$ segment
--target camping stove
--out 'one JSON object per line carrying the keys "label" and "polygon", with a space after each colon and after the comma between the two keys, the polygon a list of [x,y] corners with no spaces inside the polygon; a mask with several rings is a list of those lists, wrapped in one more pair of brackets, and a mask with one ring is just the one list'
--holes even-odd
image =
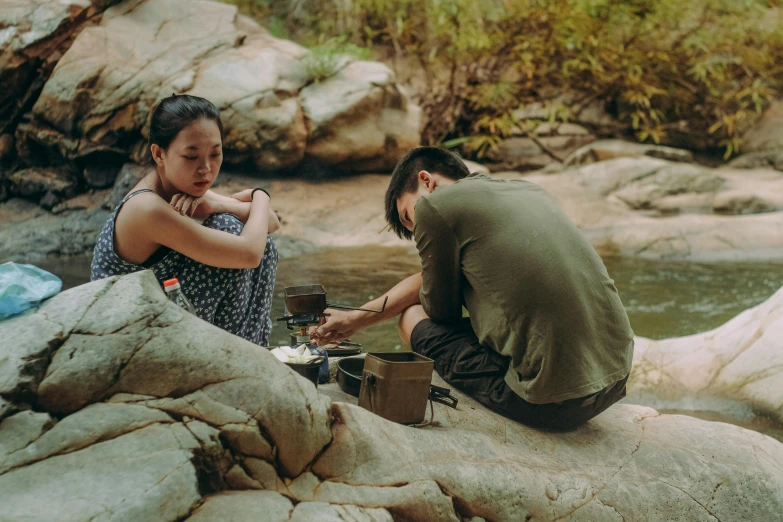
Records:
{"label": "camping stove", "polygon": [[346,305],[336,304],[327,302],[325,289],[322,285],[315,284],[300,286],[286,287],[284,295],[286,315],[277,321],[286,321],[287,329],[292,330],[290,335],[292,347],[304,343],[310,343],[309,327],[320,325],[323,317],[329,316],[324,312],[328,308],[346,310],[358,310],[376,313],[383,313],[389,296],[384,301],[381,310],[376,310],[353,307]]}

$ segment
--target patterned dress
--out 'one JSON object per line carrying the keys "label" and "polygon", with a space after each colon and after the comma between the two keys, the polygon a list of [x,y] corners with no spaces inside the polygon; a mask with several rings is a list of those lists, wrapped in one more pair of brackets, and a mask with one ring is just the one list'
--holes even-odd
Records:
{"label": "patterned dress", "polygon": [[[197,262],[175,251],[162,246],[142,265],[128,263],[118,256],[114,248],[114,230],[116,217],[123,204],[138,193],[154,191],[146,189],[134,192],[126,196],[113,211],[98,237],[91,266],[91,280],[126,274],[148,269],[152,271],[160,282],[175,277],[179,280],[182,291],[193,304],[199,317],[223,329],[257,344],[266,346],[272,329],[271,310],[274,285],[279,255],[272,240],[268,237],[263,259],[258,267],[251,269],[231,269],[214,267]],[[202,225],[239,236],[244,225],[234,214],[221,213],[210,216]]]}

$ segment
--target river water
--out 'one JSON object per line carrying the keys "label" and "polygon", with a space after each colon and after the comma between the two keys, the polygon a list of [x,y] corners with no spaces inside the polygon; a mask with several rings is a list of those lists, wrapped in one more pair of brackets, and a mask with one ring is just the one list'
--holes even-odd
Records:
{"label": "river water", "polygon": [[[613,258],[605,260],[609,275],[614,279],[636,335],[657,339],[688,335],[715,328],[741,312],[764,301],[783,285],[783,264],[741,263],[706,264],[650,261],[634,259]],[[283,315],[283,289],[288,286],[316,283],[325,285],[330,302],[360,306],[383,293],[403,278],[417,271],[420,265],[414,250],[394,248],[363,247],[328,250],[280,260],[273,307],[273,319]],[[356,334],[352,340],[363,344],[365,351],[389,351],[402,349],[394,321],[389,321]],[[89,281],[89,258],[69,258],[38,264],[63,278],[64,289]],[[783,442],[783,427],[762,417],[735,419],[708,412],[690,412],[686,413],[708,419],[730,422],[766,433]],[[288,332],[282,323],[277,323],[272,333],[272,344],[288,344]]]}

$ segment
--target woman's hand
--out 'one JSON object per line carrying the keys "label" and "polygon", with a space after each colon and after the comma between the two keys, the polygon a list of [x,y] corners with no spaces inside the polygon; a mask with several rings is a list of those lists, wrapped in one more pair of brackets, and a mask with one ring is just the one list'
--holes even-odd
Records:
{"label": "woman's hand", "polygon": [[182,215],[202,220],[215,213],[220,212],[220,204],[219,199],[216,194],[211,191],[207,191],[202,197],[196,198],[185,193],[176,194],[171,200],[170,205],[178,212]]}
{"label": "woman's hand", "polygon": [[252,194],[253,188],[249,188],[251,189],[246,189],[232,195],[231,197],[240,201],[245,202],[252,202]]}

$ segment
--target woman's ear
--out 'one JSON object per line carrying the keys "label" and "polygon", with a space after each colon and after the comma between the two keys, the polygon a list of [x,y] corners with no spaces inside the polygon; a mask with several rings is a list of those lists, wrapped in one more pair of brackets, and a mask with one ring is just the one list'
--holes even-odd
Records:
{"label": "woman's ear", "polygon": [[156,144],[151,144],[151,154],[153,159],[158,166],[162,165],[163,161],[162,155],[163,151],[161,147]]}

